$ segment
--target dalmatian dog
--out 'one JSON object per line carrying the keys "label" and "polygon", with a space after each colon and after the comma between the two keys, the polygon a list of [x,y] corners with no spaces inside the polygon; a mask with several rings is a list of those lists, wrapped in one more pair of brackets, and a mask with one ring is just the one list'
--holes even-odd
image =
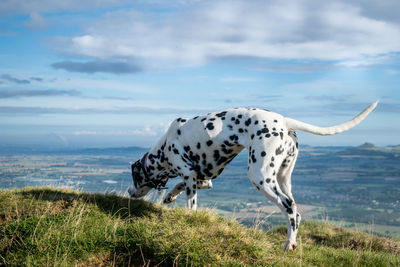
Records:
{"label": "dalmatian dog", "polygon": [[178,183],[165,198],[164,203],[168,204],[174,201],[180,193],[185,192],[187,199],[187,208],[197,210],[197,190],[212,188],[212,179],[218,177],[230,161],[245,148],[248,150],[248,176],[253,185],[268,199],[279,207],[288,220],[288,228],[287,237],[284,247],[285,251],[296,249],[296,237],[301,218],[296,206],[291,189],[291,175],[294,168],[298,153],[298,142],[295,130],[303,131],[319,135],[331,135],[343,132],[359,124],[377,105],[376,101],[351,120],[340,125],[329,127],[320,127],[312,125],[266,110],[254,108],[238,108],[210,113],[190,119],[180,118],[173,121],[164,135],[152,149],[139,160],[132,164],[133,187],[128,190],[131,197],[138,198],[145,196],[152,189],[159,189],[165,186],[169,178],[180,176],[183,182]]}

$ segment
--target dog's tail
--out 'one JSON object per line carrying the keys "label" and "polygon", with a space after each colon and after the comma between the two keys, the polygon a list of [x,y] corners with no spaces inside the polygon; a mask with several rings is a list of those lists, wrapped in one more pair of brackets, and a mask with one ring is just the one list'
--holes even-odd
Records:
{"label": "dog's tail", "polygon": [[365,119],[368,115],[377,105],[379,101],[376,101],[366,108],[359,114],[351,120],[339,125],[328,127],[320,127],[309,124],[289,118],[285,118],[286,123],[288,130],[299,130],[307,132],[318,135],[331,135],[340,133],[349,129],[355,126]]}

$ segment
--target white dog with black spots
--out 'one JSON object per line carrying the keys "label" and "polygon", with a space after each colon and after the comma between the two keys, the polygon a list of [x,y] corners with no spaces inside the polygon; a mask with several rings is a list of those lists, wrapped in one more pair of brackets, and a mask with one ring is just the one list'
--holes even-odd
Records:
{"label": "white dog with black spots", "polygon": [[331,135],[343,132],[353,127],[362,121],[377,106],[377,101],[369,106],[357,116],[349,121],[340,125],[329,127],[320,127],[304,123],[267,110],[252,108],[238,108],[215,112],[189,119],[179,118],[173,121],[165,134],[154,147],[139,160],[132,164],[133,187],[129,189],[129,194],[134,198],[144,197],[152,188],[160,189],[165,186],[169,178],[180,176],[183,182],[178,183],[164,199],[164,203],[172,203],[181,192],[186,192],[188,209],[197,210],[197,189],[212,189],[211,180],[219,176],[228,163],[245,148],[248,150],[248,177],[256,188],[267,198],[278,206],[288,219],[288,227],[287,238],[284,246],[284,250],[292,250],[296,248],[296,237],[301,218],[296,206],[291,189],[291,175],[294,168],[298,153],[298,143],[295,130],[303,131],[319,135]]}

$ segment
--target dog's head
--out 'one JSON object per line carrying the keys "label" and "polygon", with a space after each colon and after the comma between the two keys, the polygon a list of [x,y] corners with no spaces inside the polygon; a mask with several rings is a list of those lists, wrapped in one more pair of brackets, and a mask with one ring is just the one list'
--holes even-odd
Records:
{"label": "dog's head", "polygon": [[149,183],[149,179],[148,177],[145,169],[142,160],[137,161],[131,165],[132,176],[133,182],[133,187],[130,187],[128,191],[131,197],[135,198],[139,198],[145,196],[152,188]]}

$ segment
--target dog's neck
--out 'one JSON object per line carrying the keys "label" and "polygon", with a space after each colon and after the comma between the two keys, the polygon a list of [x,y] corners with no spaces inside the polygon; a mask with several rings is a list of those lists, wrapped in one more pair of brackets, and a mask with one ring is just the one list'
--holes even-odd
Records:
{"label": "dog's neck", "polygon": [[147,164],[145,168],[147,170],[147,174],[150,179],[153,180],[159,181],[160,180],[164,180],[172,177],[176,177],[176,174],[171,170],[164,152],[165,146],[165,142],[160,145],[161,144],[158,144],[150,150],[147,156],[147,160],[146,162]]}

